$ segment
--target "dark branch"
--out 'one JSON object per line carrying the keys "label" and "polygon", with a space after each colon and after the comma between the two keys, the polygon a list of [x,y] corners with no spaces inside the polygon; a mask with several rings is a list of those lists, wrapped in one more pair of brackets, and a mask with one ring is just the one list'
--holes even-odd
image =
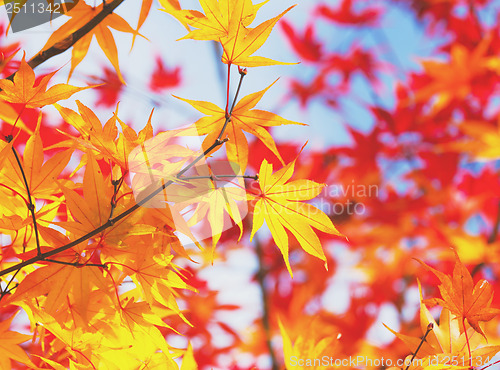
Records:
{"label": "dark branch", "polygon": [[[67,50],[96,27],[98,25],[120,5],[125,0],[115,0],[111,2],[103,2],[103,7],[101,11],[87,23],[79,29],[59,42],[45,50],[41,51],[28,61],[28,65],[33,69],[52,57],[61,54]],[[17,72],[14,72],[7,78],[12,80]]]}

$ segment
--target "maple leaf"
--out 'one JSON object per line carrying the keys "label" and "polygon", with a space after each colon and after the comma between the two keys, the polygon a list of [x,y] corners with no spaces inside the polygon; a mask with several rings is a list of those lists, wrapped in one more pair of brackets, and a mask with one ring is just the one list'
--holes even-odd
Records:
{"label": "maple leaf", "polygon": [[134,299],[127,300],[126,304],[122,303],[120,309],[120,314],[123,322],[133,336],[136,333],[143,333],[152,339],[152,340],[164,353],[168,353],[169,350],[166,342],[160,331],[156,326],[168,327],[159,317],[154,315],[148,303],[146,302],[134,302]]}
{"label": "maple leaf", "polygon": [[312,205],[300,201],[309,200],[319,195],[325,185],[308,180],[297,180],[287,183],[294,171],[295,160],[273,174],[273,166],[264,160],[261,165],[259,172],[259,185],[262,193],[257,196],[249,196],[257,200],[254,208],[253,227],[250,239],[254,236],[256,231],[261,228],[265,220],[278,247],[282,252],[289,274],[293,276],[288,259],[288,237],[285,228],[292,233],[306,252],[326,262],[326,257],[322,249],[320,240],[312,228],[313,227],[323,232],[341,236],[327,215]]}
{"label": "maple leaf", "polygon": [[477,282],[474,287],[472,276],[462,263],[455,249],[455,266],[451,277],[433,268],[418,260],[425,268],[435,274],[441,282],[439,288],[442,298],[432,298],[425,301],[432,305],[439,305],[447,309],[461,319],[459,321],[461,333],[465,330],[464,323],[466,320],[474,330],[485,337],[484,333],[479,325],[479,321],[488,321],[492,319],[500,313],[500,309],[490,307],[493,297],[493,289],[489,282],[483,279]]}
{"label": "maple leaf", "polygon": [[[94,267],[90,268],[76,268],[70,265],[53,264],[35,270],[24,278],[13,295],[8,299],[12,303],[21,303],[25,300],[31,297],[36,297],[46,295],[46,299],[43,305],[45,311],[53,316],[59,310],[66,308],[66,304],[67,300],[71,299],[72,303],[83,320],[87,322],[87,310],[89,303],[89,298],[93,289],[98,288],[110,295],[109,285],[103,275],[102,270]],[[71,259],[64,262],[75,262]]]}
{"label": "maple leaf", "polygon": [[254,19],[260,7],[265,4],[268,0],[259,4],[253,5],[251,0],[200,0],[200,4],[206,14],[192,10],[181,10],[179,3],[175,0],[160,0],[160,3],[165,7],[164,11],[174,16],[191,31],[181,39],[209,40],[218,41],[229,36],[231,31],[236,27],[241,24],[245,27],[250,25]]}
{"label": "maple leaf", "polygon": [[[227,137],[230,140],[226,143],[227,151],[227,157],[229,161],[236,162],[240,167],[242,173],[244,173],[248,163],[248,143],[243,131],[247,132],[254,135],[266,145],[280,161],[284,165],[271,134],[264,128],[286,124],[290,124],[305,125],[301,123],[287,120],[273,113],[256,109],[253,109],[273,83],[265,89],[255,93],[246,96],[237,103],[232,112],[231,118],[226,127],[223,138]],[[193,127],[181,131],[181,134],[188,135],[207,135],[202,144],[203,149],[210,147],[221,132],[225,122],[225,111],[212,103],[201,101],[195,101],[176,97],[190,104],[199,111],[207,115],[207,117],[203,117],[194,123]]]}
{"label": "maple leaf", "polygon": [[[299,335],[293,344],[290,337],[280,319],[277,319],[283,342],[283,351],[285,362],[285,366],[287,370],[298,369],[325,369],[324,363],[317,367],[317,362],[311,359],[319,359],[328,356],[329,358],[333,358],[333,353],[338,352],[337,341],[340,337],[340,334],[336,336],[332,335],[322,338],[316,338],[317,332],[306,332],[305,334]],[[298,364],[298,359],[302,359],[302,364]]]}
{"label": "maple leaf", "polygon": [[100,77],[96,76],[91,76],[93,80],[103,85],[94,88],[99,96],[96,102],[96,106],[102,106],[110,108],[116,105],[122,92],[124,85],[122,84],[115,71],[112,70],[107,67],[103,67],[104,76]]}
{"label": "maple leaf", "polygon": [[[83,180],[83,198],[76,191],[61,184],[59,185],[64,195],[66,201],[66,205],[74,220],[62,221],[53,222],[62,227],[75,236],[75,239],[84,235],[94,230],[107,222],[111,213],[111,201],[113,194],[113,187],[109,177],[105,178],[94,156],[89,152],[87,155],[87,163]],[[149,234],[155,230],[155,227],[139,223],[138,220],[141,216],[141,212],[136,212],[128,217],[117,222],[99,234],[99,242],[91,245],[92,249],[122,245],[127,236]],[[121,202],[117,204],[115,209],[117,214],[125,209],[135,202],[129,197],[123,197]],[[79,252],[87,247],[85,242],[78,247],[74,248]],[[122,185],[123,193],[130,194],[125,185]]]}
{"label": "maple leaf", "polygon": [[[77,100],[78,113],[68,108],[62,107],[58,105],[55,106],[65,121],[77,129],[81,136],[80,137],[60,131],[64,134],[69,137],[69,140],[58,143],[50,147],[50,149],[64,147],[77,148],[85,152],[91,149],[99,154],[95,157],[99,159],[103,158],[117,164],[124,170],[128,169],[128,157],[131,151],[138,145],[153,137],[153,129],[151,124],[152,112],[149,117],[146,125],[138,134],[118,118],[117,111],[103,126],[93,110]],[[119,134],[116,121],[120,123],[122,130]],[[85,164],[83,160],[75,171]]]}
{"label": "maple leaf", "polygon": [[274,65],[278,64],[283,65],[297,64],[276,61],[269,58],[258,56],[250,56],[254,53],[262,46],[269,36],[275,24],[290,10],[295,6],[292,6],[287,9],[277,16],[266,21],[254,28],[245,29],[242,24],[234,25],[230,28],[228,37],[220,41],[223,48],[222,62],[226,64],[233,64],[245,67],[252,67]]}
{"label": "maple leaf", "polygon": [[152,91],[159,92],[165,89],[177,86],[180,84],[181,80],[180,71],[181,71],[180,67],[170,68],[166,67],[160,57],[156,57],[156,66],[150,81],[149,86]]}
{"label": "maple leaf", "polygon": [[8,369],[12,368],[11,360],[17,361],[30,366],[34,366],[27,354],[18,344],[31,340],[31,336],[8,330],[12,321],[15,317],[14,314],[11,318],[0,322],[0,368],[4,369]]}
{"label": "maple leaf", "polygon": [[[77,65],[83,60],[87,53],[91,42],[94,36],[106,56],[113,66],[121,82],[125,85],[125,81],[120,71],[117,47],[112,33],[110,27],[122,32],[130,33],[135,36],[141,36],[138,32],[131,27],[123,18],[112,12],[95,27],[73,45],[72,52],[71,67],[68,79],[70,78]],[[80,1],[66,14],[72,18],[52,34],[45,45],[42,50],[46,50],[54,45],[64,40],[91,20],[102,10],[104,3],[96,7],[92,7],[83,1]]]}
{"label": "maple leaf", "polygon": [[[420,282],[418,282],[420,294],[420,328],[423,334],[427,333],[424,342],[421,337],[417,337],[401,334],[394,331],[384,324],[384,326],[406,344],[411,352],[414,353],[418,350],[417,357],[423,361],[415,361],[409,368],[409,370],[424,370],[433,364],[443,365],[443,369],[457,370],[461,369],[465,370],[469,369],[470,360],[472,360],[472,366],[478,366],[485,365],[485,359],[493,357],[496,353],[500,351],[500,346],[496,345],[484,346],[485,339],[478,335],[473,328],[467,328],[468,333],[467,337],[460,327],[460,317],[455,315],[446,308],[443,308],[438,321],[435,320],[433,316],[429,311],[422,296],[422,292]],[[457,362],[453,360],[459,358],[461,362]],[[469,347],[471,351],[469,354]]]}
{"label": "maple leaf", "polygon": [[382,10],[375,8],[367,8],[356,14],[353,10],[353,0],[343,0],[339,8],[334,10],[324,5],[319,6],[317,12],[322,16],[333,21],[341,24],[358,25],[362,26],[369,25],[373,25],[377,20]]}
{"label": "maple leaf", "polygon": [[175,299],[175,294],[174,289],[187,289],[196,290],[187,285],[172,268],[176,268],[171,262],[173,255],[167,256],[161,253],[157,253],[146,245],[144,240],[137,244],[142,248],[137,248],[129,261],[125,264],[118,264],[117,267],[124,271],[140,287],[144,299],[152,306],[160,304],[172,310],[186,323],[191,326],[180,310]]}
{"label": "maple leaf", "polygon": [[317,62],[321,59],[323,55],[322,44],[316,40],[314,33],[316,32],[312,24],[308,25],[303,36],[298,35],[297,32],[290,23],[283,19],[280,24],[282,28],[290,42],[293,48],[297,54],[304,59],[310,61]]}
{"label": "maple leaf", "polygon": [[[212,253],[223,232],[234,225],[240,227],[240,239],[243,231],[242,221],[248,210],[247,200],[244,182],[239,171],[234,171],[239,167],[233,163],[219,162],[214,162],[209,165],[199,165],[193,168],[198,176],[187,181],[185,186],[178,186],[176,190],[166,192],[169,199],[174,199],[173,209],[178,211],[178,214],[184,214],[188,212],[185,208],[189,207],[194,214],[186,223],[192,227],[196,225],[196,235],[199,240],[212,236]],[[224,176],[219,178],[218,175]]]}
{"label": "maple leaf", "polygon": [[[40,137],[41,120],[39,120],[34,134],[28,140],[23,155],[23,170],[32,196],[39,198],[57,200],[60,198],[53,194],[58,192],[57,186],[54,181],[60,174],[69,162],[73,151],[72,149],[57,153],[50,158],[44,163],[43,144]],[[0,169],[2,176],[2,182],[12,188],[17,190],[21,194],[25,192],[25,188],[24,179],[16,159],[11,153],[8,157],[9,165]]]}
{"label": "maple leaf", "polygon": [[190,32],[181,39],[212,40],[220,42],[223,48],[222,63],[251,67],[279,64],[295,64],[275,61],[271,59],[257,56],[250,56],[264,44],[273,28],[280,18],[290,10],[293,6],[289,8],[277,16],[262,23],[253,29],[248,27],[254,20],[257,12],[267,1],[254,5],[251,0],[199,0],[205,14],[190,10],[181,10],[178,2],[170,0],[162,0],[163,10],[176,17]]}
{"label": "maple leaf", "polygon": [[57,71],[51,73],[43,77],[35,87],[35,75],[32,68],[27,64],[24,55],[18,71],[15,75],[13,81],[6,79],[0,80],[0,87],[3,91],[0,92],[0,99],[12,103],[18,103],[22,104],[27,108],[38,108],[55,103],[68,98],[75,93],[92,87],[93,86],[83,87],[77,87],[65,84],[58,84],[51,87],[47,90],[47,86],[49,81]]}
{"label": "maple leaf", "polygon": [[492,160],[500,158],[500,114],[499,116],[496,125],[488,122],[478,121],[462,121],[458,127],[461,131],[466,134],[469,138],[441,144],[437,146],[442,149],[460,153],[465,152],[469,153],[475,158],[479,160]]}
{"label": "maple leaf", "polygon": [[426,76],[431,77],[431,82],[417,90],[413,98],[415,102],[419,102],[426,101],[435,95],[437,99],[434,105],[436,111],[443,108],[454,99],[463,100],[472,90],[472,85],[474,80],[488,72],[495,69],[495,64],[498,59],[496,56],[487,56],[489,47],[491,43],[491,35],[484,38],[473,51],[469,51],[465,46],[458,44],[453,44],[450,54],[450,60],[445,62],[432,61],[430,60],[422,61]]}

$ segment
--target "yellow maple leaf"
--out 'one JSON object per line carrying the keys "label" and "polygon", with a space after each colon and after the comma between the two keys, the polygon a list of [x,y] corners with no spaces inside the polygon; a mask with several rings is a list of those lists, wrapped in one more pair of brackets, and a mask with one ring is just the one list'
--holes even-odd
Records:
{"label": "yellow maple leaf", "polygon": [[[336,345],[340,335],[332,335],[322,338],[317,338],[317,332],[311,331],[298,336],[293,344],[290,337],[280,319],[278,319],[279,326],[283,342],[283,347],[285,366],[286,370],[299,369],[326,369],[332,363],[327,359],[331,359],[338,350]],[[320,364],[317,362],[321,359]]]}
{"label": "yellow maple leaf", "polygon": [[274,26],[282,16],[295,6],[292,6],[287,9],[277,16],[262,23],[256,27],[246,30],[242,24],[237,25],[233,25],[227,38],[220,40],[223,48],[222,62],[226,64],[233,64],[245,67],[252,67],[282,64],[297,64],[276,61],[268,58],[257,56],[250,56],[254,53],[262,46],[269,36]]}
{"label": "yellow maple leaf", "polygon": [[65,84],[58,84],[47,89],[48,82],[57,71],[51,73],[43,77],[35,87],[35,75],[32,68],[26,63],[24,55],[18,71],[15,75],[13,81],[6,79],[0,80],[0,99],[12,103],[17,103],[22,104],[28,108],[38,108],[55,103],[68,98],[76,92],[90,88],[93,86],[83,87],[77,87]]}
{"label": "yellow maple leaf", "polygon": [[312,199],[319,195],[325,185],[309,180],[296,180],[287,183],[294,171],[295,160],[273,174],[273,165],[264,160],[261,165],[259,173],[259,183],[262,194],[250,197],[257,199],[254,210],[253,227],[250,239],[252,239],[256,231],[261,228],[265,220],[277,245],[282,252],[289,274],[293,276],[288,259],[288,237],[285,229],[289,230],[295,237],[305,251],[312,255],[317,257],[326,262],[326,257],[323,251],[320,240],[312,228],[313,227],[323,232],[336,235],[342,235],[334,226],[329,217],[319,209],[307,203],[299,202]]}
{"label": "yellow maple leaf", "polygon": [[222,62],[226,64],[232,64],[241,66],[252,67],[279,64],[295,64],[275,61],[271,59],[252,55],[264,44],[273,28],[280,18],[290,10],[293,6],[284,11],[279,15],[260,24],[254,28],[249,28],[259,10],[267,1],[254,5],[251,0],[199,0],[205,14],[192,10],[182,10],[177,0],[161,0],[164,10],[179,20],[190,32],[181,39],[211,40],[220,42],[223,48]]}
{"label": "yellow maple leaf", "polygon": [[[248,162],[248,143],[243,131],[247,132],[255,136],[264,143],[283,164],[284,163],[278,151],[274,140],[265,127],[293,124],[304,125],[303,123],[287,120],[273,113],[257,109],[253,109],[273,83],[265,89],[260,91],[246,96],[239,101],[234,108],[231,115],[231,119],[227,125],[223,137],[229,139],[226,144],[228,160],[239,164],[242,173],[244,173]],[[200,119],[191,127],[180,132],[186,135],[207,135],[203,142],[203,150],[211,146],[219,135],[223,127],[226,120],[225,115],[225,111],[212,103],[178,98],[190,104],[199,111],[207,116]]]}

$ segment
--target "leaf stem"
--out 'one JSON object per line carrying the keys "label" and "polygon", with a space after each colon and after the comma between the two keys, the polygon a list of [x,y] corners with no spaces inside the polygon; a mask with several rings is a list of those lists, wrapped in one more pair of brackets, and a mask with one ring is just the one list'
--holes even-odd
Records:
{"label": "leaf stem", "polygon": [[231,67],[231,63],[228,63],[227,76],[226,98],[226,100],[225,114],[226,120],[229,116],[229,110],[228,112],[229,106],[229,102],[230,84],[230,77]]}
{"label": "leaf stem", "polygon": [[[240,78],[233,102],[230,110],[228,114],[227,111],[227,105],[226,107],[226,119],[224,124],[219,135],[216,140],[216,141],[220,141],[227,127],[227,125],[231,120],[231,116],[235,106],[241,87],[243,79],[246,75],[247,73],[245,68],[244,70],[240,70]],[[229,97],[227,100],[227,104],[228,104],[229,100]],[[228,84],[228,90],[229,88],[229,82]],[[228,73],[228,78],[229,76],[229,71]]]}
{"label": "leaf stem", "polygon": [[467,328],[465,326],[465,317],[462,317],[462,326],[463,324],[464,332],[465,336],[467,345],[469,357],[469,364],[472,369],[472,362],[471,351],[470,344],[467,332]]}
{"label": "leaf stem", "polygon": [[409,363],[405,369],[406,370],[410,369],[409,368],[416,356],[421,347],[426,340],[426,338],[431,331],[432,331],[434,326],[433,323],[429,323],[427,327],[427,328],[426,332],[422,338],[420,343],[413,354],[409,362]]}

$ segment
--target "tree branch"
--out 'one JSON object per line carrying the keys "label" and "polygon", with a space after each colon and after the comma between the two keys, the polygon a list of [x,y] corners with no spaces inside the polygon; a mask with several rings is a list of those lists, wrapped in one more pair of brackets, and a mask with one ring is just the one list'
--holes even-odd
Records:
{"label": "tree branch", "polygon": [[[174,183],[174,180],[169,180],[154,191],[131,207],[115,217],[111,218],[99,227],[77,239],[67,244],[44,253],[40,253],[36,256],[0,271],[0,276],[2,276],[30,265],[46,259],[57,254],[65,251],[97,235],[134,212],[153,198],[167,187]],[[176,178],[179,178],[201,160],[214,150],[224,144],[228,139],[220,139],[223,135],[229,121],[237,99],[242,81],[247,71],[240,71],[240,79],[239,86],[234,99],[232,106],[225,123],[218,137],[212,145],[185,167],[177,173]],[[120,0],[116,0],[112,3],[115,3]]]}
{"label": "tree branch", "polygon": [[[83,26],[59,42],[58,42],[47,49],[41,51],[28,61],[28,65],[33,69],[52,57],[60,54],[66,51],[98,25],[120,5],[125,0],[115,0],[111,2],[103,2],[103,8],[96,16]],[[9,75],[8,79],[12,81],[17,71]]]}

